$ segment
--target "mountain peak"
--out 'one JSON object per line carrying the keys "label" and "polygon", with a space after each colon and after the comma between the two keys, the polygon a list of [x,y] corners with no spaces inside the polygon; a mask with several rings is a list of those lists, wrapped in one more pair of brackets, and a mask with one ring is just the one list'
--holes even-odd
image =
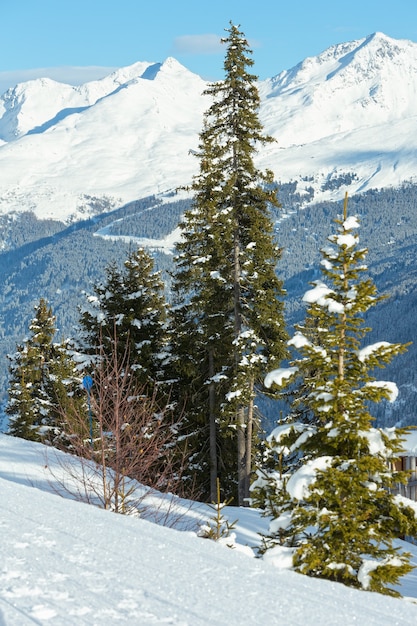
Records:
{"label": "mountain peak", "polygon": [[117,85],[125,84],[127,82],[133,79],[141,77],[148,69],[154,65],[152,62],[135,62],[133,64],[119,68],[107,76],[96,81],[85,83],[85,85],[111,83]]}
{"label": "mountain peak", "polygon": [[361,39],[333,46],[324,51],[318,58],[323,61],[327,60],[331,58],[338,61],[341,66],[345,66],[352,62],[376,70],[386,65],[397,61],[401,56],[401,63],[407,65],[411,64],[415,66],[417,63],[417,44],[407,40],[402,40],[394,39],[381,32],[377,31]]}
{"label": "mountain peak", "polygon": [[331,46],[318,55],[307,58],[292,68],[283,72],[266,82],[272,89],[271,95],[280,95],[289,89],[293,90],[303,85],[322,84],[327,81],[333,80],[332,88],[337,89],[336,81],[340,80],[344,88],[353,83],[357,85],[363,80],[378,82],[384,77],[392,79],[393,85],[398,79],[397,75],[399,66],[403,73],[412,74],[417,73],[417,44],[408,40],[396,40],[381,32],[375,32],[359,40],[336,44]]}
{"label": "mountain peak", "polygon": [[81,109],[95,104],[102,98],[110,94],[132,80],[151,77],[152,72],[156,72],[160,65],[147,62],[137,62],[128,66],[120,68],[103,78],[75,86],[55,81],[49,78],[40,78],[20,83],[14,87],[7,90],[0,98],[0,140],[7,142],[13,141],[39,127],[47,127],[44,125],[59,116],[61,112]]}
{"label": "mountain peak", "polygon": [[198,75],[189,70],[173,57],[167,57],[163,63],[157,63],[148,67],[140,78],[149,80],[161,85],[172,83],[172,89],[176,85],[182,89],[190,90],[194,93],[197,89],[201,94],[206,85],[205,81]]}
{"label": "mountain peak", "polygon": [[14,87],[7,90],[0,98],[0,138],[7,142],[15,140],[29,131],[46,119],[55,115],[57,110],[63,108],[65,102],[71,102],[76,93],[76,88],[53,80],[49,78],[39,78],[18,84]]}
{"label": "mountain peak", "polygon": [[165,69],[172,71],[184,70],[188,71],[178,60],[173,57],[167,57],[161,66]]}
{"label": "mountain peak", "polygon": [[183,76],[185,75],[192,76],[199,79],[202,82],[204,82],[202,78],[199,75],[195,74],[189,70],[176,59],[173,57],[167,57],[164,62],[160,65],[160,69],[159,73],[161,74],[173,76]]}
{"label": "mountain peak", "polygon": [[172,78],[170,77],[177,78],[192,77],[198,81],[202,82],[204,80],[198,75],[193,73],[184,66],[176,59],[173,57],[167,57],[164,62],[160,63],[148,64],[144,71],[137,77],[151,81],[160,80],[165,77]]}
{"label": "mountain peak", "polygon": [[375,31],[364,38],[364,43],[373,45],[374,44],[378,45],[382,44],[390,46],[397,48],[405,44],[405,45],[412,44],[411,40],[403,39],[396,39],[391,37],[385,33],[381,31]]}

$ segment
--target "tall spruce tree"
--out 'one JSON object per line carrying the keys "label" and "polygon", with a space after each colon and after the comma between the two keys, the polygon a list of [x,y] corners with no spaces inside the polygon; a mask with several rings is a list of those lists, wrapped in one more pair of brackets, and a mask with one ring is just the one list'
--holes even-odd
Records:
{"label": "tall spruce tree", "polygon": [[121,359],[128,359],[129,368],[135,375],[137,383],[145,386],[152,395],[155,382],[162,379],[162,370],[166,347],[166,305],[163,291],[164,287],[158,272],[154,271],[153,259],[142,248],[129,255],[124,264],[124,268],[121,272],[113,262],[106,268],[106,279],[103,284],[97,284],[94,289],[94,294],[88,297],[88,305],[81,315],[80,350],[94,359],[100,353],[110,359],[115,346]]}
{"label": "tall spruce tree", "polygon": [[275,274],[280,252],[274,240],[269,206],[279,207],[272,172],[258,170],[254,163],[257,147],[274,140],[264,134],[258,115],[260,100],[255,77],[246,69],[253,65],[247,41],[237,26],[231,24],[224,42],[227,47],[224,65],[225,79],[209,86],[205,93],[213,100],[205,115],[198,153],[200,168],[191,185],[194,194],[193,207],[185,215],[181,226],[182,238],[177,248],[172,325],[174,332],[172,347],[179,388],[180,404],[184,409],[186,440],[193,453],[190,469],[201,490],[203,498],[215,501],[217,476],[227,498],[232,497],[242,506],[248,497],[253,457],[255,395],[261,387],[264,373],[286,355],[285,342],[287,338],[283,317],[282,284]]}
{"label": "tall spruce tree", "polygon": [[380,300],[372,280],[364,277],[366,249],[358,246],[358,218],[348,217],[346,196],[343,219],[337,221],[338,231],[329,238],[331,244],[323,249],[322,269],[324,280],[315,282],[303,299],[308,305],[305,324],[297,326],[297,331],[289,343],[302,354],[290,363],[290,367],[274,370],[268,376],[265,384],[281,386],[296,381],[301,383],[295,409],[298,421],[279,425],[269,438],[270,450],[276,461],[274,469],[260,474],[253,491],[255,503],[265,508],[265,513],[271,516],[270,534],[264,538],[265,550],[292,551],[293,566],[299,572],[344,583],[350,586],[395,595],[392,585],[411,568],[407,554],[401,554],[393,545],[393,540],[402,535],[417,533],[417,520],[408,500],[394,495],[397,484],[405,481],[405,473],[395,471],[395,460],[401,448],[401,430],[375,428],[369,409],[370,403],[395,399],[397,391],[394,383],[376,380],[373,375],[375,368],[382,367],[405,349],[405,345],[382,342],[363,346],[368,331],[364,319],[366,312]]}
{"label": "tall spruce tree", "polygon": [[80,381],[77,377],[74,364],[65,345],[52,342],[56,333],[55,320],[52,310],[45,299],[41,298],[35,309],[35,316],[29,326],[30,333],[11,358],[10,369],[9,397],[6,412],[9,416],[9,434],[27,439],[47,442],[61,446],[65,445],[69,405],[80,408],[82,404],[79,391]]}

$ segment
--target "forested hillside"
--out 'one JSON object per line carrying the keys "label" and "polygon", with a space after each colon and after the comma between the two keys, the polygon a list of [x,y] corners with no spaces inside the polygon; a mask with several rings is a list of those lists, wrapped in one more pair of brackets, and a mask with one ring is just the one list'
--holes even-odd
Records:
{"label": "forested hillside", "polygon": [[[180,199],[173,193],[167,197],[148,197],[110,212],[103,206],[97,207],[97,215],[92,219],[69,225],[53,220],[37,220],[33,213],[11,214],[0,217],[0,231],[3,244],[0,256],[0,304],[3,315],[0,321],[1,355],[0,381],[3,399],[8,379],[6,354],[12,352],[25,335],[36,304],[42,296],[49,301],[56,316],[59,337],[73,335],[78,321],[78,306],[84,302],[83,291],[92,292],[92,284],[103,277],[105,268],[112,259],[121,265],[129,253],[137,247],[139,238],[163,238],[172,232],[190,201]],[[417,242],[417,185],[406,184],[396,189],[373,190],[349,199],[350,213],[359,215],[361,222],[361,243],[369,248],[368,263],[369,271],[380,293],[387,293],[390,297],[369,314],[369,324],[373,330],[369,337],[371,341],[381,339],[396,342],[414,342],[405,355],[399,356],[383,375],[396,381],[400,388],[399,398],[394,405],[381,404],[378,408],[379,424],[417,424],[414,409],[417,391],[415,364],[417,358],[415,312],[417,301],[417,270],[415,264],[415,253]],[[289,326],[302,317],[301,297],[310,282],[319,276],[320,248],[324,246],[332,227],[332,221],[341,211],[341,203],[314,203],[314,195],[298,194],[297,183],[281,185],[279,196],[283,209],[274,210],[277,241],[284,251],[277,270],[287,291],[286,314]],[[155,268],[162,270],[169,298],[170,271],[172,267],[172,256],[154,247]]]}
{"label": "forested hillside", "polygon": [[[392,405],[386,403],[375,407],[380,424],[393,425],[399,421],[403,424],[416,424],[415,406],[417,388],[415,366],[417,354],[416,348],[415,309],[417,301],[417,269],[415,263],[415,253],[417,242],[417,187],[413,185],[404,185],[397,189],[372,190],[364,194],[353,197],[349,202],[351,214],[359,216],[361,223],[360,240],[369,250],[367,262],[369,273],[376,284],[379,294],[385,294],[388,298],[368,314],[368,321],[372,331],[367,338],[371,342],[383,339],[394,342],[414,342],[405,354],[399,356],[392,365],[387,367],[384,377],[391,377],[400,387],[399,399]],[[341,203],[317,203],[293,212],[289,210],[285,212],[285,219],[278,220],[277,233],[279,242],[285,249],[281,266],[288,294],[287,303],[287,319],[291,324],[301,318],[301,297],[310,281],[319,277],[320,248],[324,246],[332,228],[332,221],[341,211]],[[291,199],[285,206],[291,207]]]}

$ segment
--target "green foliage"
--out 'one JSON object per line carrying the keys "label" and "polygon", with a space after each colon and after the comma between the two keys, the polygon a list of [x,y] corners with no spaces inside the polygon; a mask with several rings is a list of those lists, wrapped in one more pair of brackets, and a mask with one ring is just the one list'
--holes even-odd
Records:
{"label": "green foliage", "polygon": [[366,248],[359,248],[356,230],[359,224],[356,218],[348,217],[346,201],[343,219],[336,220],[337,232],[329,237],[330,245],[322,249],[322,271],[325,281],[317,280],[303,298],[307,304],[306,323],[298,325],[295,335],[288,343],[302,354],[292,361],[289,368],[270,373],[267,382],[272,385],[299,384],[293,416],[299,420],[278,426],[269,438],[270,451],[277,462],[273,468],[266,468],[254,487],[255,502],[265,507],[265,512],[273,517],[270,535],[264,538],[264,550],[279,545],[293,548],[294,569],[303,573],[344,583],[351,586],[394,595],[392,585],[411,568],[407,554],[401,554],[392,545],[397,536],[417,533],[417,518],[407,501],[393,495],[398,484],[406,481],[405,473],[396,471],[394,464],[401,448],[402,430],[374,428],[369,404],[396,398],[397,388],[391,382],[375,380],[373,373],[406,349],[405,345],[380,342],[361,347],[364,337],[370,332],[365,323],[365,313],[381,300],[371,279],[364,277]]}
{"label": "green foliage", "polygon": [[205,115],[198,153],[200,169],[191,186],[194,196],[192,208],[186,212],[181,224],[182,238],[177,247],[172,326],[175,330],[173,349],[178,380],[179,400],[187,425],[184,436],[194,455],[192,470],[205,499],[215,499],[215,479],[219,474],[226,494],[242,504],[247,496],[253,456],[252,446],[255,431],[254,400],[267,368],[279,362],[285,354],[284,342],[286,338],[283,318],[282,285],[275,272],[280,253],[274,241],[270,208],[279,206],[271,171],[261,172],[255,166],[253,160],[257,147],[273,140],[263,132],[258,116],[259,98],[255,77],[246,70],[253,65],[246,39],[236,26],[231,25],[226,39],[225,80],[210,86],[205,93],[214,100]]}
{"label": "green foliage", "polygon": [[166,307],[163,291],[163,286],[158,273],[153,271],[153,260],[142,248],[130,254],[124,264],[124,271],[120,271],[114,262],[106,268],[106,281],[102,284],[95,284],[94,295],[88,297],[89,307],[82,312],[80,321],[82,329],[81,340],[83,344],[82,351],[93,358],[101,351],[109,358],[115,348],[115,337],[117,337],[117,348],[120,358],[128,353],[128,363],[138,383],[144,386],[148,386],[151,392],[155,383],[162,378],[162,369],[166,340]]}
{"label": "green foliage", "polygon": [[9,400],[5,411],[10,417],[10,434],[31,440],[48,442],[63,446],[66,439],[64,420],[69,396],[73,396],[72,404],[81,407],[82,403],[79,392],[80,382],[75,373],[75,367],[64,344],[53,343],[55,332],[55,319],[47,302],[42,298],[35,309],[36,314],[29,327],[30,335],[21,345],[17,346],[17,353],[11,358],[10,373]]}
{"label": "green foliage", "polygon": [[[216,501],[210,504],[210,505],[214,512],[213,516],[200,528],[199,535],[201,537],[210,539],[214,541],[224,540],[230,537],[230,533],[234,528],[237,522],[237,520],[231,523],[223,516],[222,509],[230,503],[230,500],[222,503],[220,496],[220,482],[217,477],[216,483],[217,493],[217,497]],[[230,544],[226,543],[229,547],[233,547],[232,540]]]}

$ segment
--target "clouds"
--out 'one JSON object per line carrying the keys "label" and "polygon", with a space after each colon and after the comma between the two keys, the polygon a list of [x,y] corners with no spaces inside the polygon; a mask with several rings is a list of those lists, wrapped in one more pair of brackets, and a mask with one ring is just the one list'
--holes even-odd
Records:
{"label": "clouds", "polygon": [[175,38],[174,43],[174,54],[206,55],[224,53],[224,48],[221,42],[221,36],[214,34],[201,34],[199,35],[183,35]]}
{"label": "clouds", "polygon": [[93,66],[64,66],[60,67],[53,67],[39,68],[23,70],[7,71],[0,72],[0,95],[4,93],[9,87],[14,87],[16,84],[38,78],[50,78],[57,81],[72,85],[78,85],[105,77],[117,69],[116,67]]}

